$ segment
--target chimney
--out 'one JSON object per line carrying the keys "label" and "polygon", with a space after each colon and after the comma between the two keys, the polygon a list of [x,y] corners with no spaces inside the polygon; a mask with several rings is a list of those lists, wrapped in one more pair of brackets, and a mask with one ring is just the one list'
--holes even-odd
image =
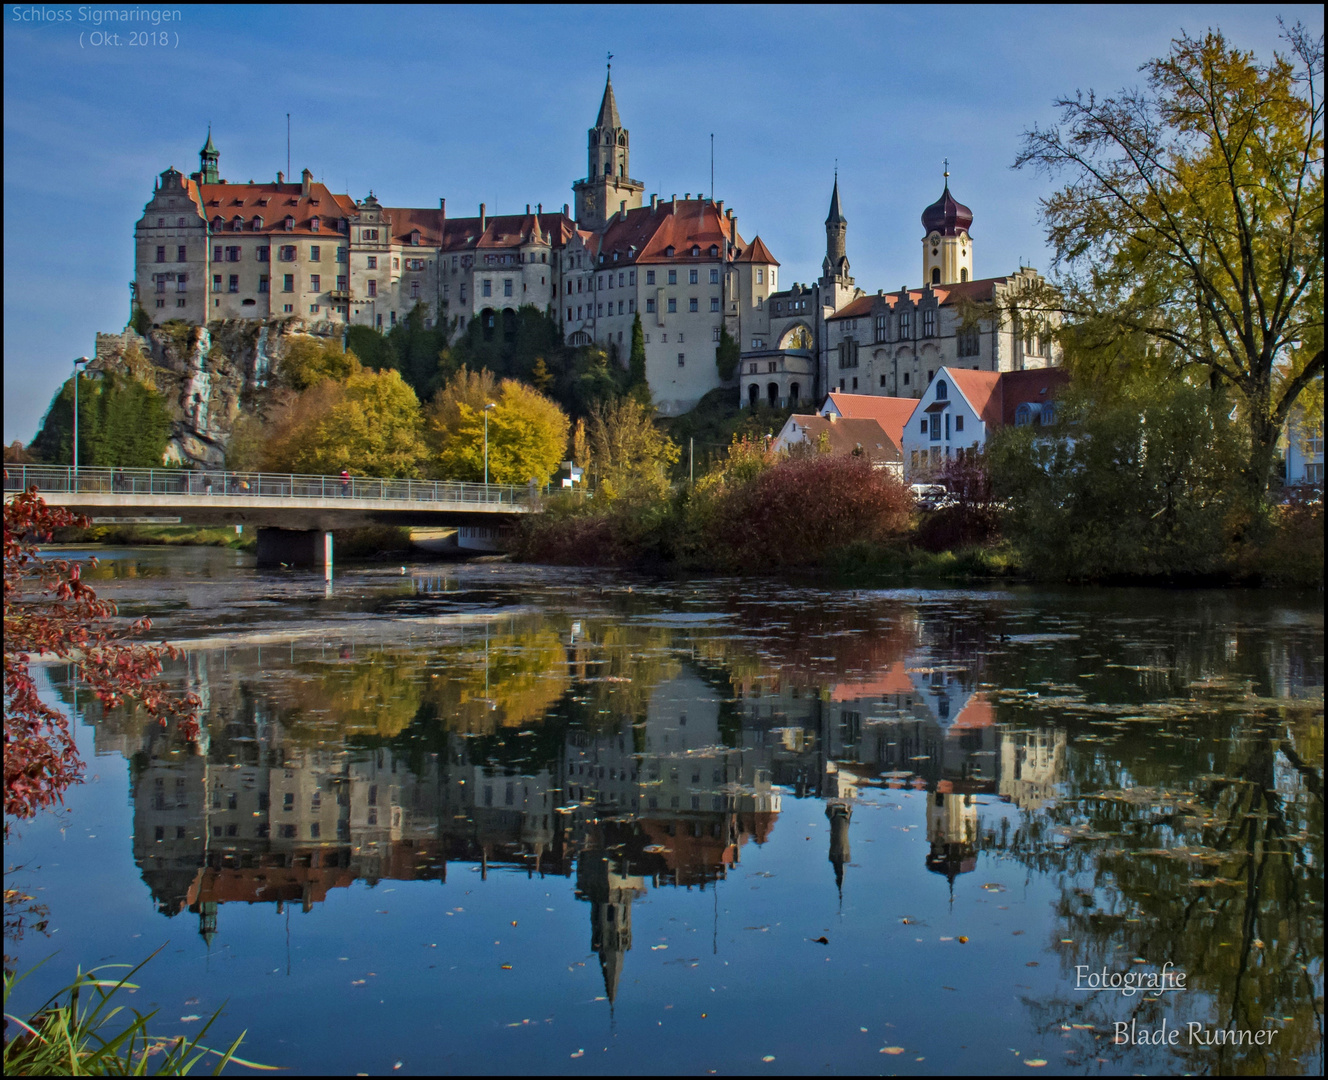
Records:
{"label": "chimney", "polygon": [[562,212],[564,217],[570,217],[569,208],[569,204],[564,204]]}
{"label": "chimney", "polygon": [[445,216],[445,198],[439,198],[439,208],[441,213]]}
{"label": "chimney", "polygon": [[724,212],[724,204],[722,200],[716,204],[718,213],[722,216]]}
{"label": "chimney", "polygon": [[531,211],[530,206],[530,204],[526,204],[525,211],[526,215],[529,215]]}
{"label": "chimney", "polygon": [[542,214],[542,203],[538,203],[540,204],[537,204],[537,212],[538,214]]}
{"label": "chimney", "polygon": [[276,181],[278,185],[284,183],[284,174],[282,171],[278,171],[276,175]]}
{"label": "chimney", "polygon": [[650,205],[652,212],[656,212],[658,205],[658,194],[651,194],[651,200]]}
{"label": "chimney", "polygon": [[685,193],[684,200],[684,201],[688,201],[691,197],[691,193]]}
{"label": "chimney", "polygon": [[479,228],[482,233],[486,228],[486,207],[484,203],[479,203]]}
{"label": "chimney", "polygon": [[309,196],[312,177],[311,171],[306,168],[302,171],[301,190],[301,194],[304,198]]}

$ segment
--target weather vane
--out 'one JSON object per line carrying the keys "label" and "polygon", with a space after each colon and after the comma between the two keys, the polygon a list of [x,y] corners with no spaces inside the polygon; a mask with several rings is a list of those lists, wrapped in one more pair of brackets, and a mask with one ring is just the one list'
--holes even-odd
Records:
{"label": "weather vane", "polygon": [[944,177],[948,180],[949,175],[948,166],[948,157],[943,160],[944,168]]}
{"label": "weather vane", "polygon": [[606,64],[607,68],[611,71],[611,62],[613,55],[610,51],[607,54]]}

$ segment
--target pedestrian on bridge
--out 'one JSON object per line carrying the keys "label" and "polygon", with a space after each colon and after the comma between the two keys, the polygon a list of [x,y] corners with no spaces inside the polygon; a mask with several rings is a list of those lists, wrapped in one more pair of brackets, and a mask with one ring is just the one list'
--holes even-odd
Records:
{"label": "pedestrian on bridge", "polygon": [[343,497],[349,497],[351,485],[351,476],[348,470],[344,468],[340,473],[341,485],[341,492]]}

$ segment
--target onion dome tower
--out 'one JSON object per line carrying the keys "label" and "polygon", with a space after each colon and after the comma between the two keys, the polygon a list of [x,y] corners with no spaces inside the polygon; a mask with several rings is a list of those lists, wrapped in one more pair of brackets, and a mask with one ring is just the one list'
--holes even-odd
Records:
{"label": "onion dome tower", "polygon": [[922,240],[924,248],[923,273],[924,284],[945,285],[972,280],[972,244],[969,232],[973,218],[971,210],[956,200],[950,192],[948,185],[949,174],[947,161],[944,190],[939,199],[924,210],[921,219],[926,234]]}

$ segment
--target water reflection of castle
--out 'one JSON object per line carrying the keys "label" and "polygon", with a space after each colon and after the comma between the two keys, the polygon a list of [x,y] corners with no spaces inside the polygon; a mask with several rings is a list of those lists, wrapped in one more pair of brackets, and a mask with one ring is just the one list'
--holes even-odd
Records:
{"label": "water reflection of castle", "polygon": [[[295,741],[266,702],[242,691],[227,701],[209,701],[205,744],[193,753],[156,729],[129,740],[98,728],[98,751],[117,750],[134,759],[134,856],[163,914],[195,913],[203,936],[211,942],[226,903],[299,904],[305,911],[355,880],[446,880],[449,862],[576,877],[577,895],[591,904],[592,942],[612,1001],[631,942],[631,910],[648,886],[707,887],[736,867],[747,842],[764,843],[776,824],[784,791],[827,800],[831,863],[841,888],[850,859],[852,805],[865,783],[906,783],[927,793],[928,867],[952,878],[973,868],[982,843],[979,797],[1001,798],[1029,810],[1052,796],[1065,757],[1063,732],[998,730],[993,706],[966,670],[893,665],[874,680],[837,683],[827,691],[745,684],[726,700],[705,671],[684,662],[679,673],[653,687],[643,717],[624,716],[594,733],[571,727],[554,763],[520,775],[470,760],[464,736],[448,736],[447,750],[407,759],[389,749],[366,751],[314,747]],[[197,680],[207,683],[207,661],[195,659]]]}

